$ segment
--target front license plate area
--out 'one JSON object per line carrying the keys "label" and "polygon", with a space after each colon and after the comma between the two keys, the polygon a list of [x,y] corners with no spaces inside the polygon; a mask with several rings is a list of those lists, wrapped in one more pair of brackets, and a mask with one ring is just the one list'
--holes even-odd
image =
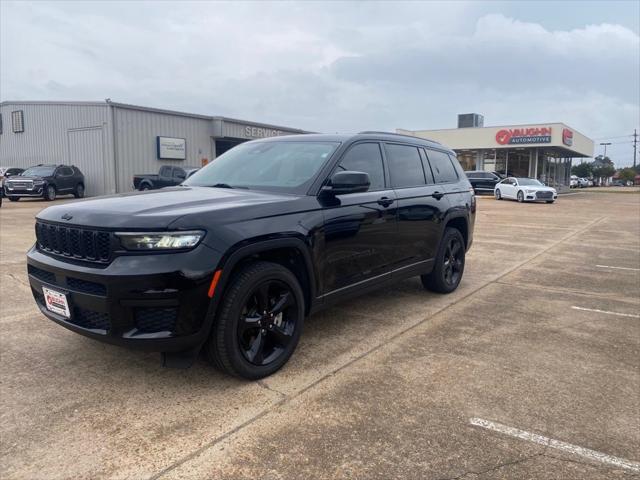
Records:
{"label": "front license plate area", "polygon": [[45,300],[45,304],[47,309],[52,312],[62,316],[66,318],[70,318],[70,314],[69,303],[66,294],[44,287],[42,287]]}

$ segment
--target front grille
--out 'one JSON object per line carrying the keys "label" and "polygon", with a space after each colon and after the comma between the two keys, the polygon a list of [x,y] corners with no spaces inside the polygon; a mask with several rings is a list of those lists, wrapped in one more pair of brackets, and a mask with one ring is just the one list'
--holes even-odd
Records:
{"label": "front grille", "polygon": [[75,278],[71,277],[67,277],[67,286],[72,290],[89,294],[102,296],[106,296],[106,286],[102,284],[85,280]]}
{"label": "front grille", "polygon": [[27,181],[15,181],[7,182],[8,186],[12,187],[14,189],[20,190],[33,189],[33,181],[29,180]]}
{"label": "front grille", "polygon": [[84,328],[93,329],[110,330],[110,321],[108,313],[97,312],[77,307],[74,310],[74,311],[71,319],[68,319],[69,322]]}
{"label": "front grille", "polygon": [[42,281],[47,283],[54,284],[56,283],[56,281],[54,273],[47,271],[41,269],[31,265],[28,265],[28,273],[32,275]]}
{"label": "front grille", "polygon": [[549,191],[539,191],[536,193],[536,197],[539,199],[550,199],[553,197],[553,193]]}
{"label": "front grille", "polygon": [[135,312],[135,319],[136,327],[140,332],[147,333],[152,333],[164,331],[174,331],[177,318],[177,308],[138,308]]}
{"label": "front grille", "polygon": [[108,263],[111,257],[111,234],[108,232],[101,231],[40,222],[36,222],[36,235],[38,248],[43,251],[81,260],[93,262]]}

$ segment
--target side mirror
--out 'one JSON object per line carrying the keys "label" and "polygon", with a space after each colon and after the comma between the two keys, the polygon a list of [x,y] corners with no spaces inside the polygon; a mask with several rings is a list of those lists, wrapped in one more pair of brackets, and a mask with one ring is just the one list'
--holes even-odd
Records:
{"label": "side mirror", "polygon": [[344,194],[366,192],[370,186],[369,174],[363,172],[349,171],[341,171],[336,173],[331,177],[329,185],[323,187],[323,191],[335,195],[340,195]]}

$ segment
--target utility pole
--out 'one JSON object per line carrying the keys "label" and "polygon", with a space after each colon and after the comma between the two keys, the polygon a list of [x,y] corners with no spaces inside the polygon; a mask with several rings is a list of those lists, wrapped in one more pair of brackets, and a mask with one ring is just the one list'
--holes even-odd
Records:
{"label": "utility pole", "polygon": [[638,130],[634,129],[634,133],[633,135],[634,139],[633,143],[634,153],[633,159],[634,157],[633,163],[633,167],[636,168],[637,162],[636,164],[637,146],[638,136],[637,131]]}
{"label": "utility pole", "polygon": [[605,143],[600,143],[601,146],[604,146],[604,150],[603,161],[605,157],[606,159],[606,154],[607,146],[612,144],[611,142],[607,142]]}

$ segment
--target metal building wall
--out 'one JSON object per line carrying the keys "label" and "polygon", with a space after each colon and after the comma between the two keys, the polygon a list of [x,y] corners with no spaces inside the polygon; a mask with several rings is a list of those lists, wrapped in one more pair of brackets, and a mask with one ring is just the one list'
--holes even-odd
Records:
{"label": "metal building wall", "polygon": [[[0,106],[3,127],[0,136],[0,165],[20,167],[24,168],[41,163],[74,163],[86,176],[86,193],[90,196],[101,195],[115,192],[115,184],[113,174],[113,154],[109,108],[107,104],[74,102],[3,102]],[[11,113],[18,110],[24,111],[24,133],[12,133]],[[90,150],[83,150],[85,143],[84,135],[73,132],[81,132],[90,131],[93,141]],[[73,160],[70,151],[74,151]]]}
{"label": "metal building wall", "polygon": [[[135,174],[146,173],[157,173],[161,165],[174,165],[200,167],[203,157],[211,161],[214,156],[212,149],[212,122],[210,118],[202,118],[114,105],[117,180],[117,192],[132,191],[132,179]],[[156,136],[186,138],[186,160],[161,160],[157,159]]]}

